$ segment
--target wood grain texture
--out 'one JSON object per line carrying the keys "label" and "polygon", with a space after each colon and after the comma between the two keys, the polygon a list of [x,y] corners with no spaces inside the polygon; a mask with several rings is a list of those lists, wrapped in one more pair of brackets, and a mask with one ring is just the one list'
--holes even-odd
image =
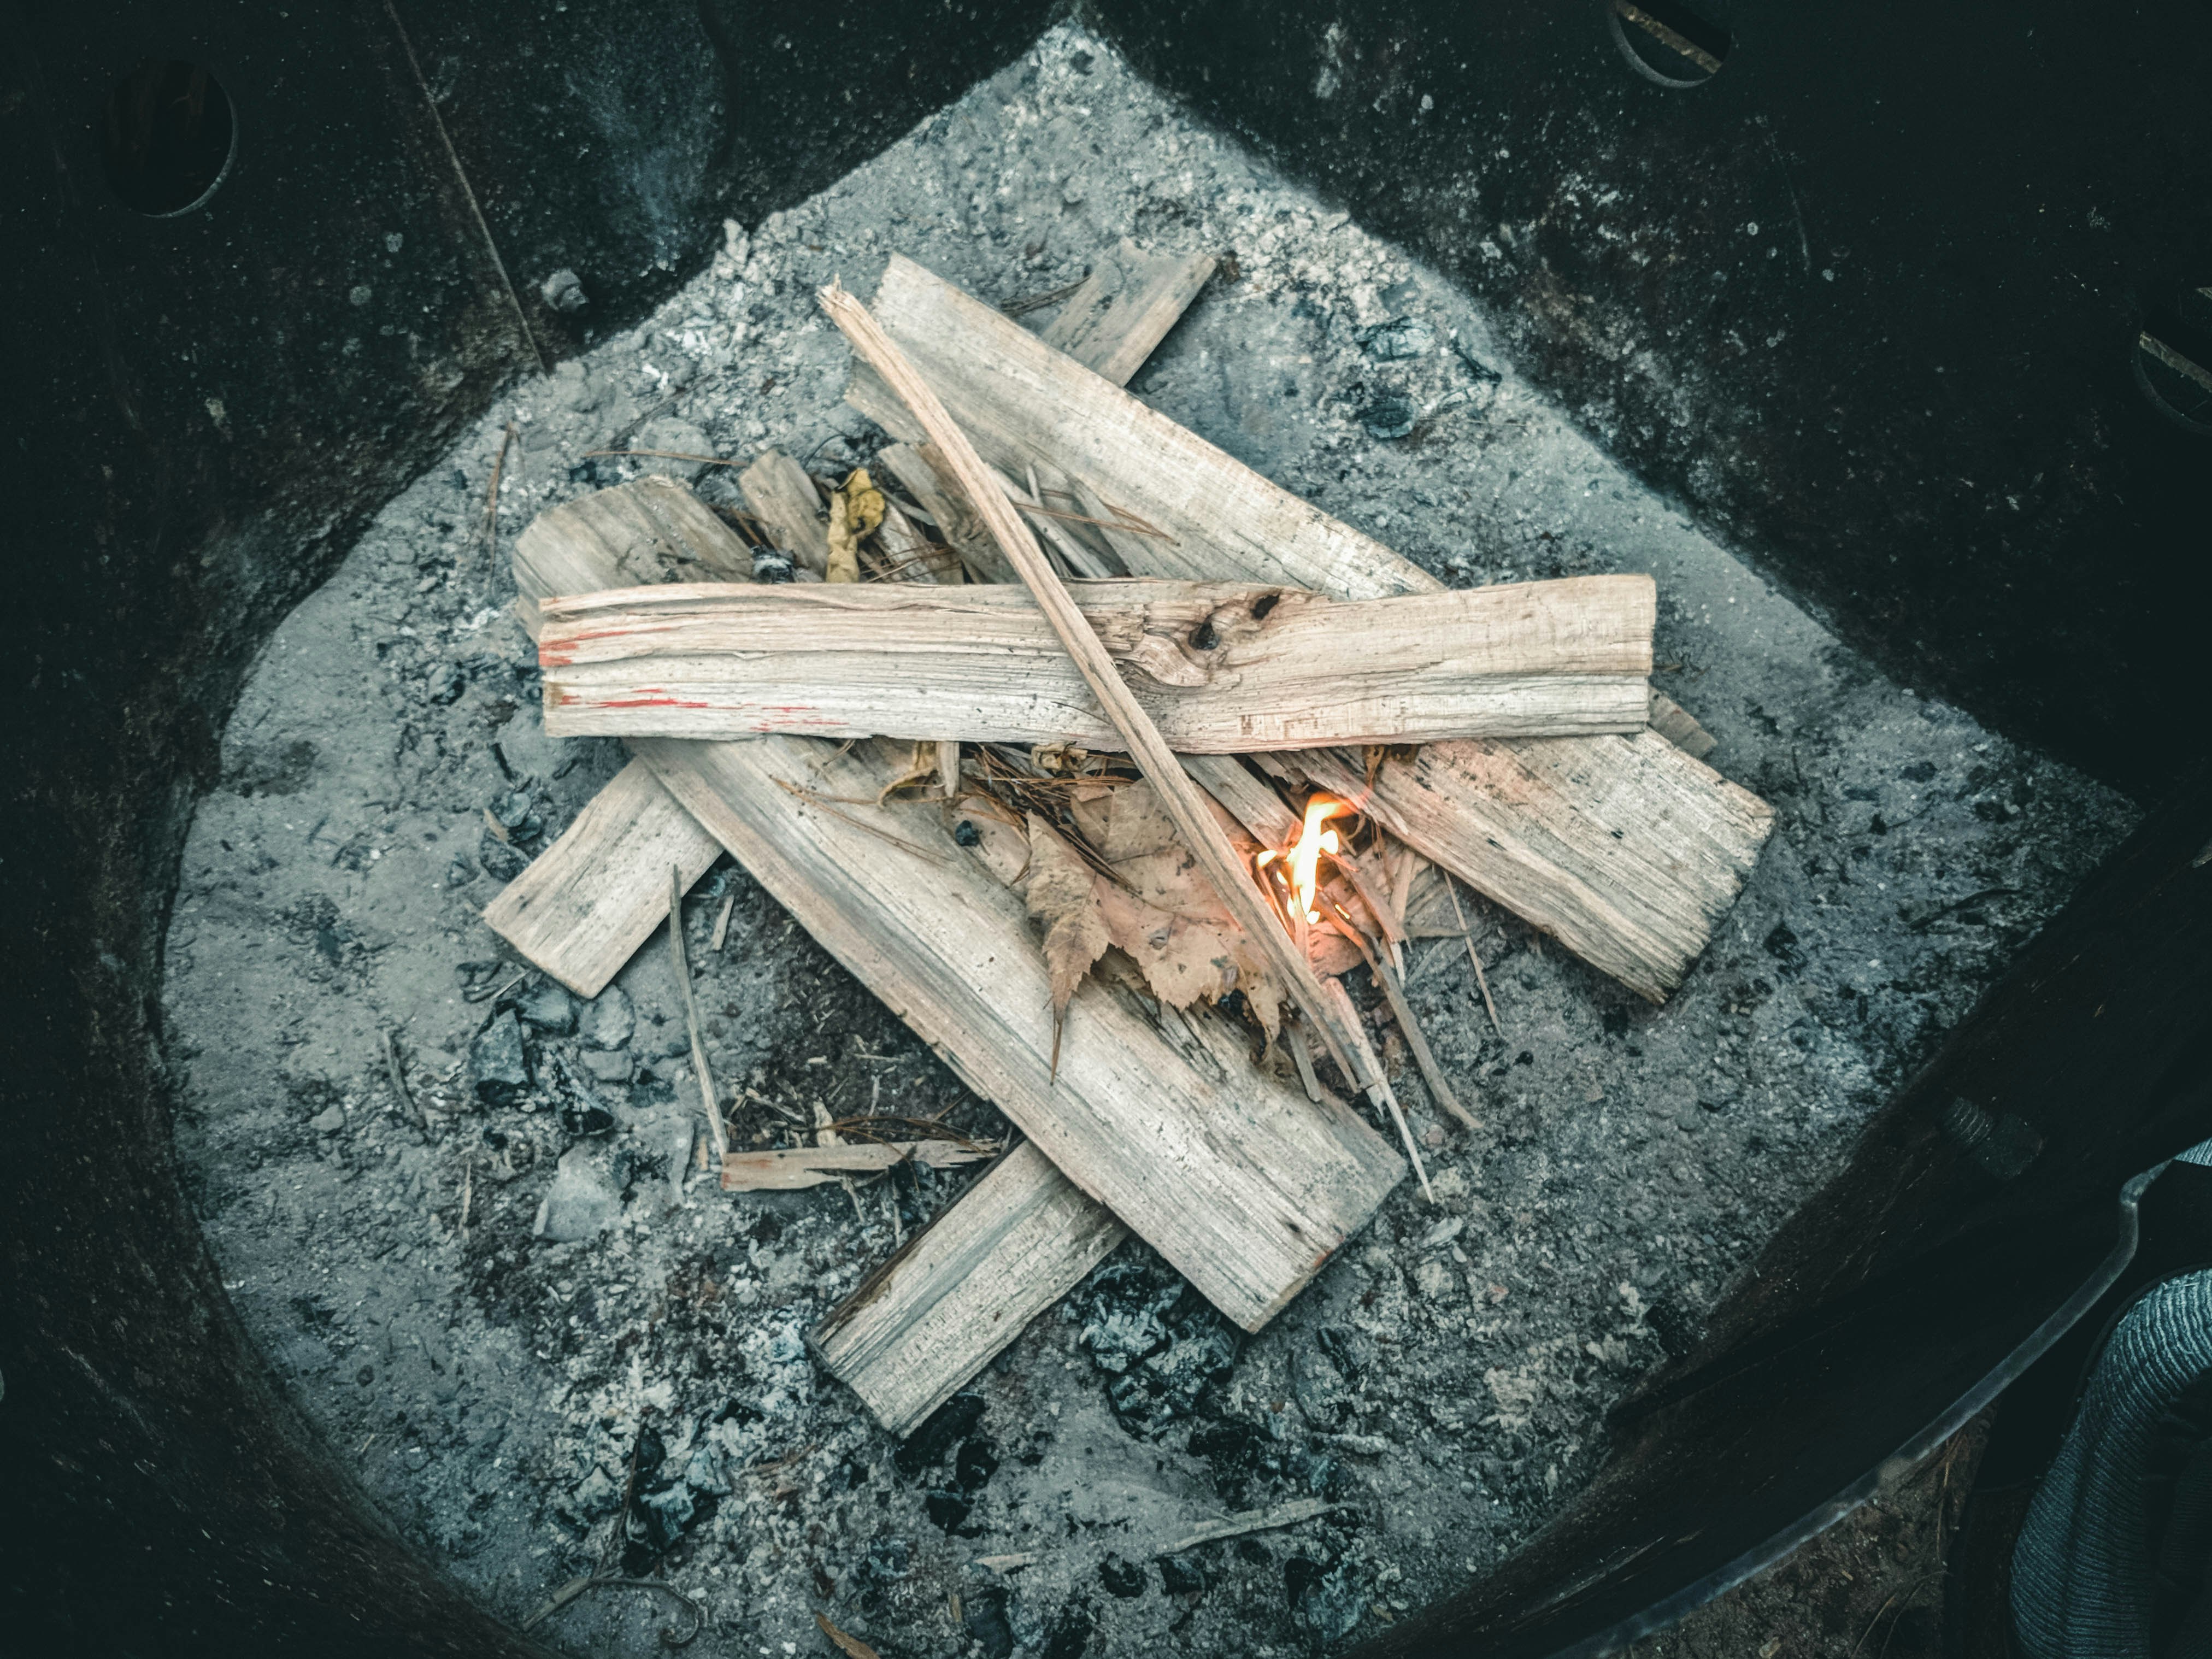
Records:
{"label": "wood grain texture", "polygon": [[811,1333],[811,1346],[825,1369],[851,1387],[886,1430],[902,1437],[916,1427],[1128,1236],[1108,1210],[1069,1181],[1033,1143],[1024,1141],[1012,1150],[957,1200],[865,1279]]}
{"label": "wood grain texture", "polygon": [[[870,308],[886,333],[908,356],[988,464],[1018,477],[1032,465],[1058,469],[1089,485],[1108,507],[1133,510],[1164,535],[1126,538],[1144,544],[1146,568],[1130,573],[1207,580],[1240,577],[1359,599],[1432,590],[1441,585],[1387,549],[1281,488],[911,260],[894,254]],[[878,374],[854,374],[846,400],[904,442],[926,441],[927,434]]]}
{"label": "wood grain texture", "polygon": [[[910,757],[897,745],[768,737],[730,744],[643,738],[632,744],[670,792],[793,916],[1085,1189],[1149,1241],[1227,1316],[1249,1330],[1262,1326],[1369,1218],[1404,1165],[1359,1118],[1334,1102],[1314,1107],[1256,1069],[1245,1031],[1217,1015],[1190,1018],[1182,1045],[1171,1044],[1136,999],[1100,985],[1085,986],[1070,1005],[1054,1079],[1049,983],[1019,895],[994,878],[927,803],[865,806]],[[566,507],[538,520],[531,549],[581,538],[547,562],[572,573],[594,558],[590,532]],[[516,574],[522,591],[547,598],[542,574],[518,542]]]}
{"label": "wood grain texture", "polygon": [[[1699,951],[1747,870],[1738,849],[1758,848],[1771,825],[1771,810],[1647,729],[1603,756],[1601,768],[1586,743],[1470,742],[1420,749],[1411,761],[1385,761],[1370,793],[1359,756],[1340,750],[1300,754],[1297,763],[1317,786],[1358,801],[1401,841],[1456,874],[1470,861],[1470,847],[1480,845],[1485,891],[1515,893],[1516,912],[1536,920],[1594,965],[1654,1001],[1662,1000]],[[1653,827],[1642,836],[1594,838],[1588,825],[1633,817]]]}
{"label": "wood grain texture", "polygon": [[738,481],[749,507],[772,543],[792,556],[799,566],[819,575],[826,570],[830,550],[827,529],[822,515],[820,496],[813,482],[799,464],[785,454],[773,451],[763,453],[740,474]]}
{"label": "wood grain texture", "polygon": [[524,957],[581,997],[594,999],[667,915],[669,870],[679,868],[686,888],[701,879],[721,852],[719,845],[673,799],[641,763],[633,760],[588,803],[568,829],[499,893],[483,912],[485,921]]}
{"label": "wood grain texture", "polygon": [[752,560],[744,545],[687,487],[654,474],[626,486],[596,492],[568,504],[558,535],[539,535],[536,520],[516,538],[515,567],[531,572],[532,585],[520,591],[526,626],[537,634],[536,602],[542,598],[599,587],[611,571],[623,587],[677,581],[738,582],[752,579]]}
{"label": "wood grain texture", "polygon": [[[1077,606],[1167,742],[1181,751],[1224,753],[1330,745],[1425,742],[1454,736],[1553,735],[1641,729],[1645,719],[1655,591],[1645,576],[1599,576],[1352,603],[1253,585],[1122,580],[1072,584]],[[857,586],[674,585],[546,600],[539,651],[550,734],[738,738],[770,731],[819,736],[1123,746],[1030,595],[1019,586],[880,585]]]}
{"label": "wood grain texture", "polygon": [[[1662,738],[1656,751],[1638,735],[1434,744],[1423,762],[1439,786],[1401,803],[1425,810],[1420,834],[1409,833],[1395,788],[1370,804],[1385,827],[1481,892],[1649,997],[1662,998],[1679,982],[1749,875],[1772,823],[1767,805]],[[1135,513],[1174,539],[1122,535],[1115,544],[1134,574],[1277,581],[1349,599],[1437,591],[1443,585],[1407,561],[1292,495],[908,259],[893,258],[873,307],[886,332],[906,351],[988,462],[1017,471],[1036,459],[1059,465],[1111,507]],[[847,398],[896,435],[918,431],[914,417],[875,376],[855,373]],[[1667,872],[1668,880],[1650,893],[1628,892],[1619,882],[1641,871]]]}
{"label": "wood grain texture", "polygon": [[[634,745],[672,792],[807,930],[1082,1187],[1146,1238],[1220,1310],[1247,1329],[1259,1329],[1366,1218],[1403,1170],[1398,1159],[1358,1117],[1294,1098],[1252,1065],[1247,1034],[1217,1015],[1189,1019],[1194,1038],[1174,1047],[1133,997],[1091,981],[1075,993],[1060,1041],[1057,1080],[1049,983],[1019,896],[992,878],[927,806],[864,806],[903,758],[803,738],[766,738],[737,744],[641,738]],[[792,794],[787,784],[840,803],[833,810]]]}
{"label": "wood grain texture", "polygon": [[[1042,333],[1047,343],[1117,386],[1126,385],[1210,278],[1216,263],[1212,255],[1155,256],[1126,239],[1104,256]],[[934,520],[944,539],[980,582],[1013,583],[1018,578],[957,489],[945,480],[932,447],[895,444],[882,451],[878,459]],[[1073,481],[1079,499],[1065,505],[1091,516],[1106,517],[1094,501],[1084,499],[1079,481]],[[1110,551],[1118,546],[1115,532],[1102,532],[1097,539]]]}
{"label": "wood grain texture", "polygon": [[725,1191],[800,1190],[836,1179],[841,1174],[878,1174],[903,1161],[946,1169],[975,1162],[990,1155],[991,1147],[974,1148],[942,1139],[891,1143],[866,1142],[811,1147],[726,1152],[721,1158],[720,1183]]}
{"label": "wood grain texture", "polygon": [[[667,914],[659,880],[637,880],[640,862],[680,863],[696,880],[712,861],[714,843],[641,773],[624,772],[602,811],[588,811],[489,907],[488,917],[525,957],[581,994],[595,996]],[[518,596],[516,610],[533,639],[539,632],[537,597],[674,580],[747,580],[752,574],[750,555],[693,493],[665,477],[653,477],[574,501],[565,535],[550,544],[532,541],[525,563],[542,586]],[[981,580],[1012,581],[1014,574],[958,494],[945,488],[927,452],[895,445],[878,459],[936,520],[939,533]],[[1179,289],[1126,276],[1139,267],[1124,247],[1113,256],[1123,275],[1115,281],[1102,315],[1073,345],[1073,356],[1121,384],[1142,361],[1129,362],[1116,328],[1134,340],[1173,325],[1154,299]],[[747,470],[747,501],[769,525],[771,539],[786,543],[817,573],[826,566],[828,547],[812,483],[787,456],[772,453]],[[580,566],[568,562],[578,532],[587,532],[588,554]],[[891,522],[887,540],[893,548],[912,532]],[[939,750],[957,776],[957,744]],[[611,583],[600,580],[610,561],[618,574]]]}
{"label": "wood grain texture", "polygon": [[1215,271],[1218,261],[1211,253],[1171,256],[1149,254],[1131,240],[1126,239],[1097,260],[1082,284],[1040,333],[1044,343],[1081,362],[1115,385],[1126,385],[1195,298]]}
{"label": "wood grain texture", "polygon": [[[868,1277],[813,1334],[817,1353],[895,1434],[909,1432],[1117,1246],[1127,1233],[1109,1212],[1066,1178],[1031,1143],[1024,1142],[904,1249]],[[1126,241],[1061,313],[1055,344],[1116,384],[1123,384],[1176,319],[1147,297],[1158,289],[1103,274],[1109,264],[1124,277],[1136,265]],[[944,483],[929,449],[893,445],[878,459],[935,519],[940,533],[978,580],[1012,582],[1015,574],[957,489]],[[1096,499],[1082,494],[1074,505],[1087,514],[1104,516]],[[1102,532],[1099,540],[1113,550],[1114,535]],[[1195,296],[1200,276],[1179,303]]]}
{"label": "wood grain texture", "polygon": [[1324,998],[1304,950],[1278,921],[1274,910],[1211,808],[1133,695],[1026,524],[1004,496],[994,496],[988,467],[914,365],[860,302],[835,283],[817,293],[823,308],[860,354],[873,365],[944,454],[952,476],[967,493],[1104,711],[1208,885],[1307,1019],[1328,1039],[1344,1073],[1382,1104],[1389,1088],[1379,1070],[1358,1069],[1358,1053],[1336,1009]]}

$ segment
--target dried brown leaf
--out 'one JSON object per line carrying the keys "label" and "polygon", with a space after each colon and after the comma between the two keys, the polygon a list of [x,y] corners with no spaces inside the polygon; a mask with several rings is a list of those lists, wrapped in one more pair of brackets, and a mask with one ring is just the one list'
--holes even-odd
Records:
{"label": "dried brown leaf", "polygon": [[1043,951],[1050,978],[1054,1017],[1062,1016],[1079,983],[1111,941],[1100,904],[1098,878],[1067,842],[1034,812],[1028,817],[1030,867],[1025,901],[1030,916],[1044,924]]}
{"label": "dried brown leaf", "polygon": [[933,742],[919,742],[913,744],[911,758],[905,771],[885,784],[878,793],[876,804],[881,805],[900,790],[936,783],[939,773],[937,746]]}
{"label": "dried brown leaf", "polygon": [[1141,783],[1078,794],[1071,802],[1070,817],[1087,842],[1106,861],[1115,864],[1181,848],[1173,823],[1150,784]]}
{"label": "dried brown leaf", "polygon": [[839,1628],[823,1614],[817,1612],[815,1616],[821,1631],[837,1650],[849,1659],[880,1659],[880,1656],[873,1647]]}
{"label": "dried brown leaf", "polygon": [[[1154,994],[1177,1008],[1241,992],[1270,1039],[1279,1031],[1283,994],[1258,945],[1246,939],[1169,820],[1150,784],[1136,782],[1070,803],[1070,818],[1087,843],[1103,857],[1120,884],[1102,887],[1102,901],[1111,939],[1138,964]],[[1257,846],[1239,846],[1248,858]]]}

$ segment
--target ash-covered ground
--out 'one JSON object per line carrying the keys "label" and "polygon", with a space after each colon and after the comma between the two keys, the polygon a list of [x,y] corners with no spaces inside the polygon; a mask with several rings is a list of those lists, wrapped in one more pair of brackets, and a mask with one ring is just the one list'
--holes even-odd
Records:
{"label": "ash-covered ground", "polygon": [[[1641,1370],[1692,1340],[1704,1310],[1845,1149],[1856,1127],[2134,820],[2127,801],[1877,676],[1528,387],[1463,296],[1158,96],[1095,39],[1066,28],[830,191],[744,234],[654,319],[506,398],[471,438],[390,506],[337,575],[278,630],[226,734],[222,781],[198,811],[170,934],[167,1008],[185,1165],[227,1285],[276,1372],[397,1525],[510,1617],[604,1561],[678,1585],[705,1607],[710,1653],[823,1651],[816,1610],[892,1656],[1294,1652],[1356,1640],[1466,1582],[1542,1524],[1596,1464],[1603,1412]],[[651,448],[745,459],[774,446],[830,473],[867,457],[880,437],[839,403],[848,353],[812,297],[834,276],[864,295],[894,249],[1000,302],[1060,289],[1119,236],[1226,256],[1220,276],[1133,384],[1156,406],[1459,586],[1606,570],[1650,570],[1660,582],[1659,684],[1720,738],[1714,763],[1775,805],[1778,825],[1750,886],[1679,995],[1651,1008],[1492,909],[1475,919],[1505,1036],[1492,1034],[1455,942],[1417,946],[1412,998],[1486,1128],[1469,1137],[1434,1120],[1413,1073],[1400,1080],[1438,1176],[1439,1210],[1403,1185],[1367,1234],[1261,1337],[1242,1340],[1139,1247],[1127,1248],[902,1449],[810,1363],[801,1335],[905,1230],[957,1196],[964,1171],[857,1190],[727,1197],[684,1167],[694,1139],[682,1014],[659,940],[588,1007],[517,971],[479,912],[619,766],[617,747],[543,735],[533,659],[477,528],[502,428],[515,422],[498,523],[507,539],[544,507],[634,473],[589,450]],[[977,1134],[1004,1127],[746,878],[724,866],[687,908],[717,1073],[746,1091],[739,1133],[787,1145],[817,1113],[935,1113]],[[644,1653],[680,1612],[658,1595],[607,1589],[538,1627],[580,1651]],[[1342,1504],[1325,1517],[1159,1559],[1162,1547],[1226,1511],[1319,1496]],[[425,1111],[406,1111],[388,1074],[390,1032]],[[722,950],[708,940],[725,894],[735,900]],[[726,470],[706,471],[702,491],[733,501]]]}

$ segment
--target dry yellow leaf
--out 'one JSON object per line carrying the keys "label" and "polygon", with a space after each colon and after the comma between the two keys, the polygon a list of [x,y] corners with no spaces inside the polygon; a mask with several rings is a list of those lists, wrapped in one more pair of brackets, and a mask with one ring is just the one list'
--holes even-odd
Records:
{"label": "dry yellow leaf", "polygon": [[875,532],[882,523],[886,506],[882,493],[874,488],[866,468],[855,469],[830,495],[828,532],[830,548],[824,579],[828,582],[857,582],[860,579],[859,542]]}
{"label": "dry yellow leaf", "polygon": [[827,1638],[848,1659],[880,1659],[880,1656],[873,1647],[839,1628],[823,1614],[818,1612],[815,1615],[818,1626]]}

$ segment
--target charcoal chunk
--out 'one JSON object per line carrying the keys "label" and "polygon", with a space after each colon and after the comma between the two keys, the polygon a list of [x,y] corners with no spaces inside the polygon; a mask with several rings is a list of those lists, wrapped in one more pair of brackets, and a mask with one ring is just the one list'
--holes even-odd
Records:
{"label": "charcoal chunk", "polygon": [[1193,1557],[1187,1555],[1170,1555],[1160,1559],[1163,1589],[1170,1595],[1201,1594],[1207,1589],[1207,1581],[1201,1567]]}
{"label": "charcoal chunk", "polygon": [[517,1010],[523,1022],[537,1030],[563,1036],[575,1030],[576,1018],[574,1002],[567,990],[556,981],[545,980],[524,993],[518,1000]]}
{"label": "charcoal chunk", "polygon": [[1099,1571],[1101,1581],[1109,1594],[1120,1599],[1132,1599],[1143,1595],[1146,1587],[1146,1576],[1141,1565],[1115,1555],[1109,1556],[1101,1563]]}
{"label": "charcoal chunk", "polygon": [[1357,418],[1369,435],[1378,440],[1395,440],[1410,435],[1418,422],[1419,413],[1410,398],[1393,392],[1373,398],[1361,409]]}
{"label": "charcoal chunk", "polygon": [[531,1087],[532,1079],[520,1024],[511,1009],[498,1015],[479,1033],[471,1047],[471,1066],[476,1096],[488,1106],[507,1106]]}

